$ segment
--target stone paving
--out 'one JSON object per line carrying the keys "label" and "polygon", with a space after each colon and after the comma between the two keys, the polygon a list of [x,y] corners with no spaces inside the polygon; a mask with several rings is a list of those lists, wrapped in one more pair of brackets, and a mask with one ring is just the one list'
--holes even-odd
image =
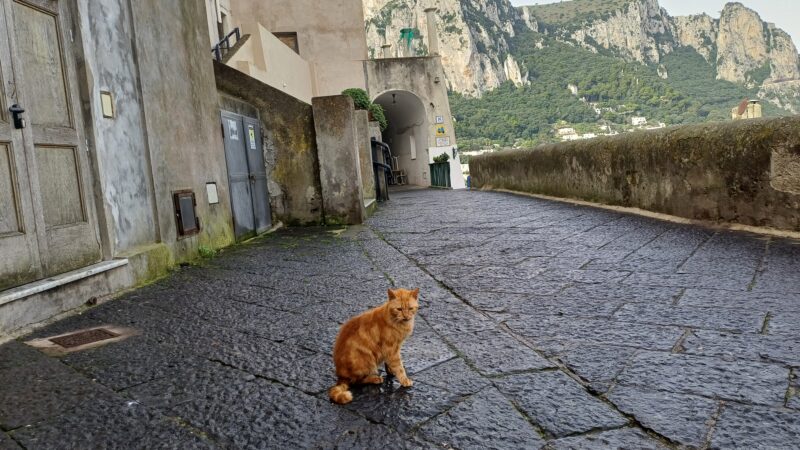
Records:
{"label": "stone paving", "polygon": [[[800,246],[798,242],[669,223],[602,210],[497,193],[422,190],[397,193],[366,225],[337,233],[321,229],[291,229],[230,250],[200,267],[184,268],[170,278],[60,322],[0,348],[0,449],[25,448],[424,448],[638,449],[699,448],[800,449]],[[355,389],[356,400],[345,408],[329,404],[325,391],[333,382],[330,352],[338,326],[350,316],[382,301],[387,286],[421,287],[422,303],[416,331],[403,352],[415,385],[407,390],[395,382]],[[20,342],[99,325],[128,326],[141,332],[128,340],[59,358],[50,358]]]}

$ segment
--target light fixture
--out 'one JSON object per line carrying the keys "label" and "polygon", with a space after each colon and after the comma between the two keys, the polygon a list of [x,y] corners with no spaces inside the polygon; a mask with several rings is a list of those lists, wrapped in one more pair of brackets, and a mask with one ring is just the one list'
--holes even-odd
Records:
{"label": "light fixture", "polygon": [[393,93],[392,95],[393,99],[393,102],[391,103],[395,104],[397,103],[396,100],[396,94]]}
{"label": "light fixture", "polygon": [[440,77],[438,76],[437,75],[434,79],[434,83],[439,84],[441,81]]}

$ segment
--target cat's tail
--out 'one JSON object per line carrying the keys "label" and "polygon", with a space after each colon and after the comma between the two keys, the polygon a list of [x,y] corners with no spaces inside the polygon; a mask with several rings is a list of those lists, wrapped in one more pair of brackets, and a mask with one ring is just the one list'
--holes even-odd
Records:
{"label": "cat's tail", "polygon": [[340,379],[334,387],[330,388],[329,393],[330,400],[335,403],[342,405],[350,403],[353,399],[352,393],[349,389],[349,384],[345,381]]}

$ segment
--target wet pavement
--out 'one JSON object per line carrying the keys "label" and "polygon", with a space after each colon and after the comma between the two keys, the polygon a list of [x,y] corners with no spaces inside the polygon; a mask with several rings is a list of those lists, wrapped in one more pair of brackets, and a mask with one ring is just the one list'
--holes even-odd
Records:
{"label": "wet pavement", "polygon": [[[291,229],[227,251],[200,267],[184,268],[170,278],[50,326],[0,348],[0,448],[382,448],[467,448],[628,449],[697,448],[787,449],[800,447],[800,247],[792,241],[669,223],[607,211],[497,193],[422,190],[398,193],[366,225],[337,233],[321,229]],[[404,350],[406,366],[416,384],[407,390],[395,382],[354,389],[355,401],[343,408],[329,403],[325,392],[334,382],[330,353],[338,326],[350,316],[382,301],[389,286],[421,287],[422,302],[416,331]],[[140,333],[124,341],[54,359],[20,342],[101,325],[132,327]]]}

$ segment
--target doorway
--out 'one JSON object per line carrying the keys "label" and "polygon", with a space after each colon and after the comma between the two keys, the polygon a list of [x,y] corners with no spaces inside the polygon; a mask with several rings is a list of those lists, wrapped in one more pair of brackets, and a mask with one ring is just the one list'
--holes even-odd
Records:
{"label": "doorway", "polygon": [[0,28],[5,35],[0,38],[0,256],[0,291],[90,265],[101,260],[102,252],[92,197],[89,165],[80,112],[74,60],[65,44],[70,39],[64,34],[71,22],[69,2],[53,0],[0,0]]}
{"label": "doorway", "polygon": [[260,124],[257,119],[223,111],[221,115],[226,159],[233,216],[235,236],[239,241],[247,239],[270,229],[272,225],[265,162],[262,147],[262,137]]}
{"label": "doorway", "polygon": [[389,124],[388,128],[383,134],[385,142],[390,145],[394,160],[390,162],[392,167],[394,180],[407,184],[426,187],[430,185],[430,181],[428,161],[428,144],[429,126],[425,107],[419,97],[408,91],[395,90],[386,92],[378,96],[374,101],[383,107]]}

